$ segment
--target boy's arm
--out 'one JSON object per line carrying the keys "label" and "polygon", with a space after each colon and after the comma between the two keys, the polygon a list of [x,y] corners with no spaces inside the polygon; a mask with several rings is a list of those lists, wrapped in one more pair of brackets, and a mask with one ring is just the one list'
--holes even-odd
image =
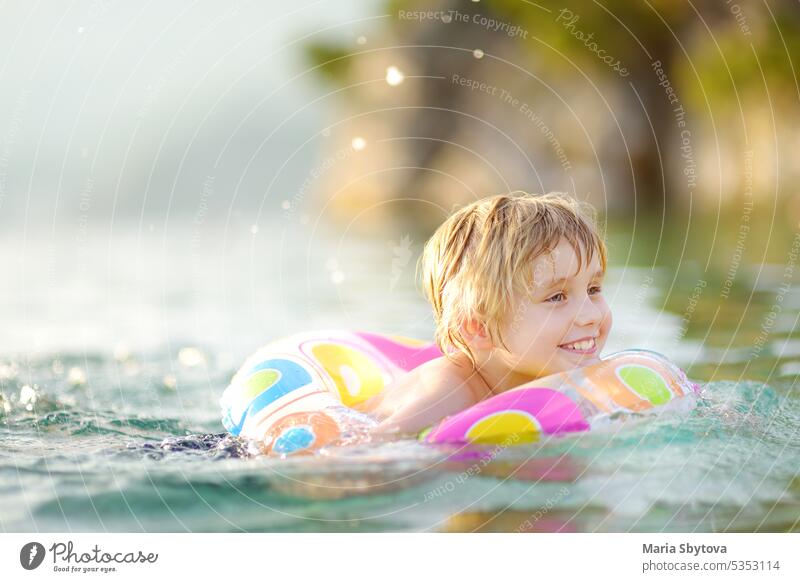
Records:
{"label": "boy's arm", "polygon": [[424,374],[409,374],[393,387],[393,392],[400,398],[391,398],[383,402],[378,413],[384,418],[374,432],[401,434],[416,434],[447,416],[460,412],[480,401],[481,398],[476,395],[460,374],[449,371],[437,370]]}

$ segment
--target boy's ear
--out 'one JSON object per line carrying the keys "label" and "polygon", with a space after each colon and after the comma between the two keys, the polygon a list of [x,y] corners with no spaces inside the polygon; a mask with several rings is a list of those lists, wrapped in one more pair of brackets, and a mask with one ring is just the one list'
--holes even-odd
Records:
{"label": "boy's ear", "polygon": [[491,339],[486,328],[485,324],[474,319],[465,320],[461,325],[461,331],[464,338],[475,347],[479,349],[488,349],[492,347]]}

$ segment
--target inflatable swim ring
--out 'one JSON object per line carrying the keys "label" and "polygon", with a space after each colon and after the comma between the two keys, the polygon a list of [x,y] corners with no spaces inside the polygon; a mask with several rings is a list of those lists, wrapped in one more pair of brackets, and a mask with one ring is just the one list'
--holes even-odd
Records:
{"label": "inflatable swim ring", "polygon": [[287,454],[316,449],[334,441],[353,438],[377,425],[375,420],[351,408],[379,393],[401,375],[432,359],[442,356],[436,344],[404,337],[338,330],[330,330],[297,334],[268,344],[249,357],[227,387],[220,400],[225,428],[231,433],[259,441],[266,453]]}
{"label": "inflatable swim ring", "polygon": [[[312,451],[330,443],[354,440],[364,436],[378,424],[376,420],[352,408],[378,394],[401,375],[442,354],[436,344],[404,337],[352,331],[333,330],[303,333],[278,340],[261,348],[245,362],[221,397],[224,427],[231,433],[258,441],[265,453],[281,455]],[[598,364],[550,376],[518,387],[481,402],[462,412],[447,418],[422,433],[421,438],[428,443],[524,444],[536,441],[542,436],[589,430],[594,424],[618,412],[641,412],[660,407],[694,392],[697,388],[673,363],[657,353],[640,350],[628,350],[613,354]]]}

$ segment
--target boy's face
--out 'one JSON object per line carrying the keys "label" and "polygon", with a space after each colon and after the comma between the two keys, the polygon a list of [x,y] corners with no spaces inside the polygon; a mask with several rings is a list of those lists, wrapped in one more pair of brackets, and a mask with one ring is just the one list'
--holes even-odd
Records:
{"label": "boy's face", "polygon": [[602,292],[603,273],[597,252],[589,265],[579,265],[578,258],[571,245],[563,239],[552,253],[540,256],[533,262],[534,285],[531,291],[532,298],[516,297],[513,311],[502,331],[508,352],[501,350],[502,356],[508,366],[517,373],[540,377],[596,363],[605,344],[612,324],[612,316]]}

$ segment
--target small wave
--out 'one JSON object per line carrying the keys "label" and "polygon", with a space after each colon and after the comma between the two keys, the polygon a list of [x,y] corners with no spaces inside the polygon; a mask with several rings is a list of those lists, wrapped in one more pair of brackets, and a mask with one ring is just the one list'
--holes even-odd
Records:
{"label": "small wave", "polygon": [[239,437],[235,437],[227,433],[209,433],[207,434],[191,434],[166,438],[159,442],[131,443],[126,447],[129,452],[138,452],[151,460],[160,460],[169,455],[201,455],[217,460],[235,458],[247,458],[257,456],[250,442]]}

